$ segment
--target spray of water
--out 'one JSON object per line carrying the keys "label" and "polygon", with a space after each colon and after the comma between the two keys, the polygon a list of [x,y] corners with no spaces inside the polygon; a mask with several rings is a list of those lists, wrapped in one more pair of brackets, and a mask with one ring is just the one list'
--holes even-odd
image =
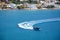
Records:
{"label": "spray of water", "polygon": [[56,21],[60,21],[60,18],[54,18],[50,19],[40,20],[31,21],[19,23],[18,25],[20,28],[33,30],[33,25],[40,23],[49,22]]}

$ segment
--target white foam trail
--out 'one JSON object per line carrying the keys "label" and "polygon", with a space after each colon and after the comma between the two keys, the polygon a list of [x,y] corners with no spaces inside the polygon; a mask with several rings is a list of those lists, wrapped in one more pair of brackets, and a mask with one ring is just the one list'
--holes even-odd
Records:
{"label": "white foam trail", "polygon": [[60,18],[51,18],[53,19],[49,19],[41,20],[31,21],[19,23],[18,26],[21,28],[25,29],[29,29],[33,30],[33,25],[40,23],[48,22],[55,21],[60,21]]}

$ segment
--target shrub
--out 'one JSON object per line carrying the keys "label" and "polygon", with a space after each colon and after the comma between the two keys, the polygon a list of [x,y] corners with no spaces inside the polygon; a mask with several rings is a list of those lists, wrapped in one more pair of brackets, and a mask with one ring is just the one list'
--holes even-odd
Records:
{"label": "shrub", "polygon": [[12,3],[16,4],[20,4],[20,2],[18,2],[12,1]]}
{"label": "shrub", "polygon": [[56,6],[52,5],[49,5],[45,8],[54,8]]}
{"label": "shrub", "polygon": [[24,6],[20,5],[22,6],[17,6],[18,9],[24,9]]}

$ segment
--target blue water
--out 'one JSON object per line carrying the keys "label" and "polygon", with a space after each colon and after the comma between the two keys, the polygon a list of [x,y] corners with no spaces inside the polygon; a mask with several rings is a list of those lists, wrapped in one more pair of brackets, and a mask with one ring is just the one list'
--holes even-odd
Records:
{"label": "blue water", "polygon": [[40,31],[28,30],[23,29],[19,28],[18,23],[27,21],[38,20],[44,19],[55,18],[60,18],[60,10],[0,10],[0,40],[60,40],[60,21],[48,22],[43,23],[34,25],[35,26],[36,26],[40,27]]}

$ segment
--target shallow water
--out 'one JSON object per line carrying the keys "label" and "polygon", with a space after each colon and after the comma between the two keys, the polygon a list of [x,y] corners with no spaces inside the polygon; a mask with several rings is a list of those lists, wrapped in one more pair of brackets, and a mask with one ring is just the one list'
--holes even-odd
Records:
{"label": "shallow water", "polygon": [[46,19],[56,18],[60,18],[60,10],[0,10],[0,40],[60,40],[60,21],[56,21],[52,22],[40,23],[33,26],[37,26],[40,27],[40,31],[28,30],[23,29],[19,28],[18,23],[24,22],[27,21],[42,20],[43,18],[43,20]]}

